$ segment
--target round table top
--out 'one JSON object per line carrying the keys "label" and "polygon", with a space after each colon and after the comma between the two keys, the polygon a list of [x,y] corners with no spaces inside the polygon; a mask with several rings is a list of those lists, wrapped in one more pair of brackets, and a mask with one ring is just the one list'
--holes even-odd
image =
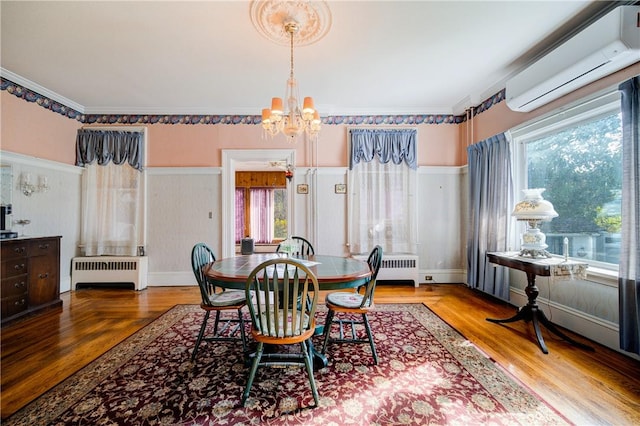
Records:
{"label": "round table top", "polygon": [[[372,274],[367,263],[357,259],[349,257],[322,255],[312,255],[314,256],[295,257],[291,258],[299,260],[308,267],[316,276],[321,290],[331,290],[356,287],[366,283]],[[255,267],[264,261],[284,256],[274,253],[256,254],[220,259],[204,267],[204,273],[212,284],[225,288],[244,289],[247,278]]]}

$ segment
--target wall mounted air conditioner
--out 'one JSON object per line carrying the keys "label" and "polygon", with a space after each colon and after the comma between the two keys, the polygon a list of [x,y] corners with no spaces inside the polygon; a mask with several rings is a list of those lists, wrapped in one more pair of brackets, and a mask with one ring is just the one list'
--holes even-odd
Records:
{"label": "wall mounted air conditioner", "polygon": [[619,6],[553,50],[506,82],[506,102],[509,108],[515,111],[526,112],[533,110],[587,84],[632,64],[640,61],[640,6]]}

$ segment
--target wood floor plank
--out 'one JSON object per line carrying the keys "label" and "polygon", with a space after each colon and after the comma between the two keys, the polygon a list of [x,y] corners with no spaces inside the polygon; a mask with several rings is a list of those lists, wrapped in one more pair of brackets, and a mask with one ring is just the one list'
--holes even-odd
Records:
{"label": "wood floor plank", "polygon": [[[594,353],[570,345],[543,329],[543,335],[549,349],[549,355],[543,354],[537,345],[531,324],[522,321],[503,325],[487,322],[486,317],[501,318],[513,315],[515,308],[469,289],[465,286],[452,284],[411,286],[386,284],[377,286],[375,303],[424,303],[516,379],[551,404],[573,423],[580,425],[640,425],[640,362],[631,358],[567,332],[572,338],[595,347]],[[184,287],[152,287],[140,292],[121,289],[88,289],[62,294],[63,309],[28,318],[1,328],[1,417],[7,417],[152,321],[176,304],[199,304],[198,287]]]}

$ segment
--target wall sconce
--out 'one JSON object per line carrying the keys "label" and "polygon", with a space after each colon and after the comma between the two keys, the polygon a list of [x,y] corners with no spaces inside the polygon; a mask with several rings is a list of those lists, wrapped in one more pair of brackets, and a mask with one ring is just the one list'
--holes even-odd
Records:
{"label": "wall sconce", "polygon": [[35,192],[46,192],[49,190],[48,179],[46,176],[39,176],[37,186],[32,181],[32,175],[29,173],[22,173],[21,178],[20,189],[25,196],[31,196]]}

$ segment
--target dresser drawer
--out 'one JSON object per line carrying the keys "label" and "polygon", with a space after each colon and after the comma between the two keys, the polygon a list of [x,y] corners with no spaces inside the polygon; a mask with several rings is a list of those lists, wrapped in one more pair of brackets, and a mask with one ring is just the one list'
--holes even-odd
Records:
{"label": "dresser drawer", "polygon": [[30,257],[37,256],[57,256],[59,243],[57,239],[39,239],[30,242],[28,246],[28,253]]}
{"label": "dresser drawer", "polygon": [[12,297],[2,298],[1,301],[1,317],[2,319],[10,317],[27,310],[28,306],[27,295],[25,294]]}
{"label": "dresser drawer", "polygon": [[28,255],[28,251],[29,241],[12,241],[10,242],[3,242],[1,249],[1,259],[6,260],[19,257],[25,257]]}
{"label": "dresser drawer", "polygon": [[28,258],[15,258],[17,259],[3,260],[1,263],[1,271],[3,279],[26,274],[27,272]]}
{"label": "dresser drawer", "polygon": [[20,276],[9,278],[3,278],[2,281],[1,292],[2,298],[18,296],[24,294],[26,298],[27,288],[27,275]]}

